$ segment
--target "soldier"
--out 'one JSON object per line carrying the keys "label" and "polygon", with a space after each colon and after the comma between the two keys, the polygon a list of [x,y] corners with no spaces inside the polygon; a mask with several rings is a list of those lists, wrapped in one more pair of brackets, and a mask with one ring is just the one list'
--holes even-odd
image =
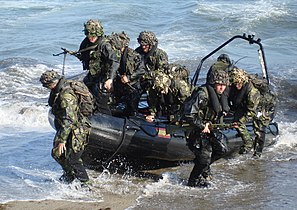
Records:
{"label": "soldier", "polygon": [[100,21],[89,19],[84,25],[84,32],[86,36],[80,45],[79,50],[76,55],[82,62],[84,70],[88,70],[88,73],[84,79],[84,83],[87,85],[91,92],[96,98],[98,103],[104,106],[108,101],[109,98],[104,93],[112,91],[112,84],[119,66],[120,58],[120,54],[115,51],[112,47],[108,39],[104,35],[103,27]]}
{"label": "soldier", "polygon": [[[168,57],[166,52],[159,48],[158,47],[158,40],[153,32],[149,31],[142,31],[139,35],[139,36],[137,40],[140,45],[139,47],[135,49],[142,57],[142,63],[143,61],[145,67],[146,73],[142,78],[140,82],[141,87],[142,89],[142,93],[146,91],[148,91],[148,95],[151,94],[155,94],[152,88],[153,84],[152,83],[152,75],[154,71],[164,71],[165,68],[168,64]],[[154,121],[150,117],[146,117],[148,121]]]}
{"label": "soldier", "polygon": [[159,117],[166,116],[170,121],[178,118],[177,114],[186,98],[191,95],[191,89],[190,85],[188,81],[188,71],[185,67],[178,64],[171,64],[163,71],[155,71],[153,77],[153,85],[152,89],[155,91],[151,91],[148,97],[148,101],[151,118],[149,115],[148,119],[152,118],[152,120],[155,116]]}
{"label": "soldier", "polygon": [[88,175],[85,168],[82,163],[81,156],[88,141],[88,137],[90,132],[90,122],[80,111],[78,98],[75,92],[69,85],[70,83],[55,71],[46,71],[41,75],[40,80],[43,86],[51,90],[49,99],[48,101],[54,115],[55,119],[56,134],[54,139],[52,153],[52,157],[61,165],[64,172],[60,179],[62,181],[70,183],[76,178],[83,183],[86,183],[89,179]]}
{"label": "soldier", "polygon": [[229,73],[232,67],[231,67],[232,65],[231,61],[228,55],[226,54],[221,54],[217,59],[217,61],[213,64],[211,66],[207,74],[207,82],[209,83],[210,80],[212,80],[212,73],[218,70],[222,70],[225,71]]}
{"label": "soldier", "polygon": [[135,49],[142,57],[147,72],[152,72],[152,71],[164,69],[164,65],[168,65],[168,57],[166,52],[159,48],[158,47],[158,40],[153,32],[148,31],[144,31],[139,34],[139,36],[137,40],[140,45],[139,47]]}
{"label": "soldier", "polygon": [[113,47],[120,51],[121,55],[120,63],[120,67],[118,71],[118,74],[114,83],[114,95],[116,99],[116,103],[123,102],[125,105],[124,113],[129,116],[137,114],[138,110],[138,104],[141,96],[142,90],[140,84],[140,80],[144,75],[146,71],[145,70],[140,54],[131,48],[128,47],[130,39],[125,32],[120,33],[115,33],[110,36],[110,39]]}
{"label": "soldier", "polygon": [[217,71],[214,75],[212,83],[214,87],[215,92],[209,92],[207,87],[204,85],[193,90],[192,95],[194,100],[189,108],[189,112],[184,113],[186,122],[187,121],[195,127],[187,136],[189,149],[195,154],[194,165],[188,181],[188,186],[195,187],[207,187],[211,184],[207,183],[211,179],[210,168],[211,163],[218,159],[227,152],[226,145],[223,145],[224,137],[218,130],[212,129],[211,124],[214,123],[222,122],[223,113],[223,104],[220,103],[220,97],[224,92],[229,82],[228,74],[224,71]]}
{"label": "soldier", "polygon": [[[261,95],[259,90],[255,87],[250,79],[248,74],[243,70],[238,68],[234,68],[230,75],[230,81],[232,84],[230,94],[230,99],[232,103],[232,106],[235,112],[234,115],[234,120],[237,124],[236,128],[243,141],[243,144],[240,149],[239,154],[244,154],[249,153],[254,145],[254,156],[260,157],[261,156],[265,141],[265,131],[267,126],[271,120],[270,108],[267,109],[266,104],[265,106],[267,97]],[[255,139],[254,142],[246,127],[246,123],[250,120],[252,122],[255,135]],[[274,102],[271,103],[274,104]]]}

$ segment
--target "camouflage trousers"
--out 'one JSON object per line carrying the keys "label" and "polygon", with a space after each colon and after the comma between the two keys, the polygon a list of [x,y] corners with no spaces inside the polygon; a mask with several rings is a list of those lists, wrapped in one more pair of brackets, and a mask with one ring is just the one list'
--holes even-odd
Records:
{"label": "camouflage trousers", "polygon": [[69,136],[67,140],[66,146],[66,150],[64,153],[59,156],[57,147],[56,143],[54,143],[54,147],[51,154],[54,159],[60,164],[64,172],[67,176],[72,176],[83,182],[88,181],[89,179],[88,175],[82,161],[81,157],[84,151],[84,149],[87,144],[87,140],[89,135],[90,129],[91,128],[78,128],[74,130],[73,130]]}
{"label": "camouflage trousers", "polygon": [[249,150],[253,148],[259,147],[259,149],[262,152],[264,145],[265,141],[265,137],[266,127],[268,126],[271,119],[269,115],[264,111],[257,113],[257,116],[253,117],[251,121],[252,125],[252,128],[255,135],[255,139],[253,140],[248,129],[246,125],[249,119],[243,116],[236,116],[239,117],[237,130],[239,134],[243,141],[243,147]]}

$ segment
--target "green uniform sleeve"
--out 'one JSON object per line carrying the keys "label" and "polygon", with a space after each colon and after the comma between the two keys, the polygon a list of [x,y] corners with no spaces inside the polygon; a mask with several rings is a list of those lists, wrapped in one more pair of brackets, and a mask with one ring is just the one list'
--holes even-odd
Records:
{"label": "green uniform sleeve", "polygon": [[57,116],[58,118],[59,123],[61,126],[59,130],[58,130],[54,140],[57,143],[66,143],[69,136],[75,125],[76,126],[78,122],[78,102],[76,96],[70,91],[66,91],[61,93],[60,100],[60,116]]}
{"label": "green uniform sleeve", "polygon": [[254,118],[256,116],[257,108],[259,104],[260,100],[260,94],[258,90],[254,87],[252,87],[248,93],[247,98],[246,106],[246,110],[245,114],[238,120],[242,123],[245,123],[250,119]]}

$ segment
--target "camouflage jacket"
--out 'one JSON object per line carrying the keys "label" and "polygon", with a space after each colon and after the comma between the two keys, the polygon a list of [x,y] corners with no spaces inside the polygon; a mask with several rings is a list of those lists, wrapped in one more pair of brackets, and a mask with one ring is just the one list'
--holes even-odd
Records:
{"label": "camouflage jacket", "polygon": [[136,48],[135,51],[139,53],[142,57],[142,60],[145,66],[147,73],[157,70],[161,70],[165,69],[165,66],[169,65],[168,62],[168,56],[166,52],[156,46],[153,46],[155,47],[148,52],[145,55],[141,47]]}
{"label": "camouflage jacket", "polygon": [[259,104],[261,99],[260,91],[256,88],[254,86],[251,82],[247,82],[249,83],[245,83],[240,91],[236,90],[236,87],[232,88],[230,95],[234,108],[233,108],[235,112],[241,112],[242,116],[239,120],[239,122],[244,123],[245,123],[255,117],[259,108]]}
{"label": "camouflage jacket", "polygon": [[190,84],[188,83],[184,80],[176,80],[171,82],[171,84],[169,88],[169,92],[168,94],[164,94],[160,93],[161,92],[156,89],[152,90],[149,91],[148,100],[149,105],[149,109],[152,114],[154,114],[160,111],[163,113],[163,112],[167,114],[173,114],[178,111],[181,107],[186,98],[190,96],[191,95],[191,91]]}
{"label": "camouflage jacket", "polygon": [[[93,77],[102,78],[99,80],[104,81],[108,79],[114,79],[116,75],[116,71],[118,70],[120,61],[120,53],[113,49],[109,41],[106,37],[101,37],[94,43],[90,43],[87,37],[81,42],[79,52],[82,51],[78,57],[82,62],[84,70],[89,70],[89,72]],[[92,47],[93,45],[94,49],[83,51],[85,48]]]}
{"label": "camouflage jacket", "polygon": [[86,142],[90,129],[90,123],[88,119],[79,113],[78,99],[72,88],[68,88],[64,85],[68,82],[62,78],[55,89],[51,91],[49,100],[49,104],[52,108],[52,112],[55,117],[55,124],[57,132],[55,136],[54,143],[67,143],[67,142],[71,134],[71,143],[72,148],[76,151],[81,149]]}
{"label": "camouflage jacket", "polygon": [[127,47],[122,54],[121,58],[120,67],[119,71],[120,75],[126,75],[128,78],[131,84],[132,85],[138,81],[143,77],[146,72],[145,68],[141,59],[141,55],[131,48]]}

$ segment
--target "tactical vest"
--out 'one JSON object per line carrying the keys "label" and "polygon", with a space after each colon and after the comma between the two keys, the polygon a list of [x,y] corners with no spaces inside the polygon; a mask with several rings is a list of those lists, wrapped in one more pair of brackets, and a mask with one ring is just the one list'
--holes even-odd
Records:
{"label": "tactical vest", "polygon": [[[107,76],[109,68],[110,70],[111,64],[107,59],[104,54],[104,51],[113,51],[112,47],[111,47],[108,39],[104,36],[104,37],[97,38],[99,39],[95,43],[96,48],[80,53],[82,54],[81,58],[83,65],[84,70],[89,70],[89,73],[93,76],[99,76],[109,77]],[[86,38],[82,43],[80,47],[80,51],[81,50],[85,49],[95,44],[93,44],[91,43]]]}
{"label": "tactical vest", "polygon": [[[215,96],[210,96],[208,91],[206,85],[202,85],[204,86],[197,87],[194,89],[190,97],[187,98],[184,103],[183,110],[183,115],[182,119],[188,120],[187,119],[193,118],[193,115],[198,115],[196,116],[202,120],[208,120],[213,122],[214,121],[220,120],[218,114],[214,111],[213,106],[221,106],[221,104],[212,104],[215,102],[210,99],[214,97]],[[205,98],[198,98],[203,94],[205,94]],[[199,107],[196,107],[196,101],[199,100],[198,103]],[[208,101],[203,101],[205,99]],[[219,100],[216,101],[219,102]]]}

